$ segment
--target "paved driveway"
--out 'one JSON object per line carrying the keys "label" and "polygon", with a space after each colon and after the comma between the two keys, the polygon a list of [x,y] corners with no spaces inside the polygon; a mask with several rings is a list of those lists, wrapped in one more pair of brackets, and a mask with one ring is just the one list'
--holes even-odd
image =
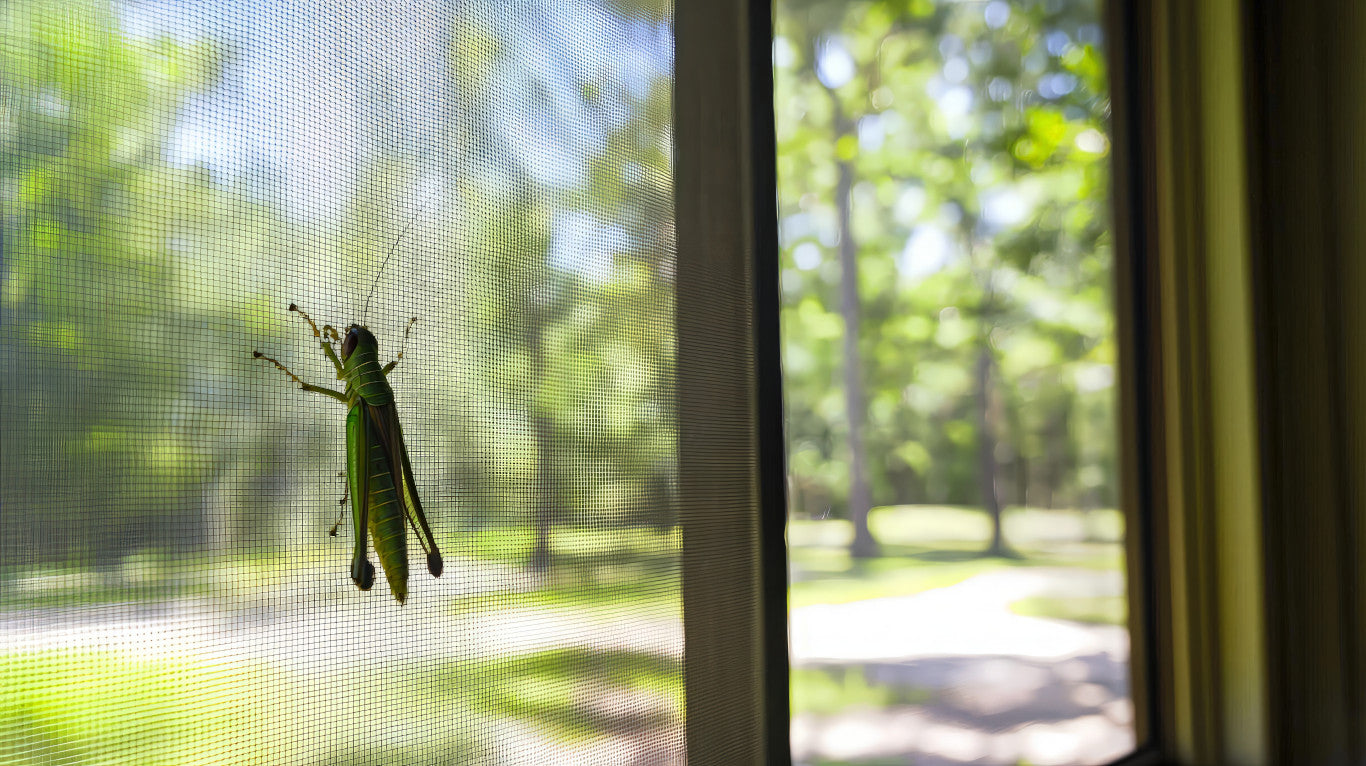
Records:
{"label": "paved driveway", "polygon": [[1125,629],[1016,615],[1009,608],[1012,602],[1035,595],[1091,597],[1121,593],[1124,581],[1117,574],[1065,569],[1014,569],[977,575],[959,584],[910,596],[875,599],[839,605],[815,605],[794,610],[790,621],[793,666],[842,673],[859,668],[870,685],[917,691],[928,698],[927,703],[822,716],[802,713],[793,721],[793,747],[798,763],[820,759],[932,765],[975,763],[1016,764],[1022,760],[1041,765],[1104,763],[1133,748],[1127,677],[1128,637]]}

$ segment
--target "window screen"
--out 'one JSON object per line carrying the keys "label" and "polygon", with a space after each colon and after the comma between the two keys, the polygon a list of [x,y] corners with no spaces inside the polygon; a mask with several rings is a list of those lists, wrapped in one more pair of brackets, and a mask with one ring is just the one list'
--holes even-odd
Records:
{"label": "window screen", "polygon": [[[3,451],[0,455],[0,761],[19,764],[664,764],[684,761],[676,441],[672,133],[672,6],[665,0],[299,2],[27,0],[0,9],[0,279]],[[361,411],[368,430],[348,447],[349,403],[304,389],[257,350],[312,386],[345,389],[304,311],[339,354],[352,323],[373,332],[395,404]],[[397,428],[376,425],[387,411],[400,424],[415,489],[444,563],[439,579],[429,574],[417,528],[367,546],[376,581],[366,592],[352,583],[353,513],[364,498],[378,538],[403,528],[390,468]],[[369,483],[361,499],[346,476],[349,453]],[[408,559],[405,604],[398,598],[398,561]],[[376,545],[404,551],[380,560]]]}

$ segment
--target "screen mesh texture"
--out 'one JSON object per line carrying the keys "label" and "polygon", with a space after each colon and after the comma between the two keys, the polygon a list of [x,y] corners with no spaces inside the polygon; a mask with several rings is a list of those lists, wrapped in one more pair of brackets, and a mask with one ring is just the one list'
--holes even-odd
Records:
{"label": "screen mesh texture", "polygon": [[[672,6],[607,0],[299,2],[32,0],[0,8],[0,322],[0,432],[0,762],[20,764],[663,764],[684,762],[673,320]],[[257,351],[313,386],[344,389],[312,328],[291,304],[341,333],[363,324],[377,337],[381,365],[404,353],[388,378],[417,493],[445,563],[439,579],[428,574],[415,529],[409,529],[406,604],[391,591],[394,564],[367,553],[379,572],[368,592],[351,582],[354,496],[347,499],[348,404],[304,389]],[[366,505],[375,516],[397,513],[372,486]]]}

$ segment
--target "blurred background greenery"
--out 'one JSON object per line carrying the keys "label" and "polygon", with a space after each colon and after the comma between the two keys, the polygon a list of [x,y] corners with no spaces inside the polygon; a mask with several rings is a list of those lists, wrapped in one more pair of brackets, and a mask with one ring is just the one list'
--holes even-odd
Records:
{"label": "blurred background greenery", "polygon": [[[0,542],[0,759],[8,763],[486,763],[678,761],[682,752],[673,346],[670,7],[667,3],[205,2],[24,1],[0,6],[0,254],[0,350],[8,373],[0,383],[1,479],[6,534]],[[440,581],[416,574],[411,602],[401,609],[381,590],[360,594],[346,580],[349,540],[328,537],[342,491],[344,409],[299,389],[251,353],[259,348],[313,383],[329,384],[324,355],[290,303],[335,326],[365,321],[392,356],[409,317],[419,318],[393,382],[422,497],[447,561]]]}
{"label": "blurred background greenery", "polygon": [[1098,0],[939,2],[933,0],[778,0],[774,41],[786,400],[789,449],[794,751],[800,763],[1100,763],[1131,749],[1121,518],[1117,511],[1112,235],[1109,230],[1109,97]]}
{"label": "blurred background greenery", "polygon": [[[2,497],[0,754],[17,763],[243,763],[270,752],[277,763],[548,762],[548,756],[668,764],[681,758],[682,668],[676,515],[670,12],[667,2],[487,3],[204,3],[25,0],[0,7],[0,262]],[[1043,574],[985,607],[1019,618],[1122,632],[1122,523],[1117,513],[1106,76],[1097,1],[782,0],[776,7],[775,67],[791,510],[794,748],[806,763],[963,762],[979,751],[894,716],[927,714],[971,734],[1107,716],[1102,745],[1037,746],[1026,736],[983,757],[1040,763],[1096,760],[1125,745],[1123,641],[1101,632],[1103,668],[1038,678],[1005,725],[917,669],[934,647],[875,650],[848,638],[845,657],[796,632],[846,619],[874,636],[891,625],[816,610],[945,592],[999,572]],[[405,611],[349,585],[347,541],[327,537],[342,489],[342,413],[333,402],[300,392],[250,354],[259,347],[314,383],[328,383],[317,343],[286,307],[297,302],[323,323],[358,322],[373,284],[367,322],[392,354],[410,315],[419,319],[394,383],[422,494],[449,563],[442,581],[421,581]],[[1054,689],[1095,697],[1067,708],[1048,702]],[[911,744],[876,732],[922,731]]]}
{"label": "blurred background greenery", "polygon": [[[995,523],[1006,506],[1089,509],[1115,506],[1114,347],[1108,207],[1108,94],[1097,2],[934,3],[785,1],[780,3],[775,50],[782,219],[785,354],[794,516],[851,518],[855,528],[853,555],[867,555],[865,511],[874,505],[975,504]],[[1008,553],[1009,541],[993,534],[992,552]]]}

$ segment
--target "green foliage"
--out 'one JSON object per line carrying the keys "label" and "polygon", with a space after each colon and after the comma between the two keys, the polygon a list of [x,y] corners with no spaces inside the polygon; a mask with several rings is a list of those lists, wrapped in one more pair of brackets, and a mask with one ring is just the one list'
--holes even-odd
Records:
{"label": "green foliage", "polygon": [[[1106,215],[1105,73],[1088,3],[1016,4],[1006,24],[991,29],[975,4],[798,2],[781,5],[776,43],[782,215],[785,355],[794,512],[844,517],[849,473],[840,348],[844,328],[833,239],[838,162],[852,166],[851,223],[861,265],[861,343],[869,425],[866,434],[874,503],[978,502],[973,361],[984,345],[992,356],[999,481],[1008,502],[1096,508],[1114,502],[1113,364]],[[292,526],[281,506],[312,506],[322,527],[333,482],[284,470],[286,454],[330,455],[338,434],[319,407],[282,413],[264,404],[276,385],[251,377],[230,337],[313,354],[260,290],[261,277],[306,265],[338,276],[332,293],[364,293],[394,232],[375,227],[420,179],[420,164],[401,152],[379,152],[363,166],[340,228],[320,235],[288,219],[250,184],[226,185],[208,169],[171,164],[164,149],[187,102],[217,87],[234,49],[215,39],[125,35],[110,5],[86,0],[6,5],[2,77],[8,97],[0,129],[3,265],[4,351],[19,372],[0,383],[8,443],[0,465],[11,532],[0,547],[0,564],[21,569],[64,564],[110,568],[146,548],[252,547]],[[462,238],[434,254],[454,274],[480,274],[432,297],[410,353],[459,383],[402,392],[403,421],[429,444],[427,481],[461,497],[442,507],[443,520],[467,529],[603,524],[674,524],[673,278],[658,243],[671,241],[669,84],[661,79],[636,93],[605,82],[579,88],[585,107],[627,103],[632,119],[616,120],[584,162],[583,187],[551,204],[543,185],[513,166],[461,176],[423,218],[457,223]],[[517,65],[493,28],[470,24],[451,37],[452,89],[472,110],[456,123],[436,162],[460,167],[505,152],[496,129],[478,121],[506,98],[493,74]],[[575,204],[586,227],[628,226],[591,269],[550,260]],[[847,55],[850,71],[826,84],[817,74],[820,53]],[[991,200],[1009,191],[1025,213],[1003,224],[991,217]],[[29,465],[60,463],[61,482],[36,480]],[[222,397],[245,390],[259,395],[250,409]],[[530,94],[552,87],[525,71]],[[429,327],[453,328],[445,338],[422,334]],[[937,239],[942,261],[924,255]]]}
{"label": "green foliage", "polygon": [[[784,347],[793,513],[846,517],[849,447],[839,346],[843,331],[837,251],[838,163],[847,163],[854,174],[849,200],[860,271],[862,378],[869,409],[865,434],[875,505],[906,503],[980,504],[978,403],[984,400],[996,445],[993,468],[1003,503],[1094,508],[1115,502],[1114,355],[1108,215],[1108,90],[1094,2],[1012,3],[1005,18],[988,19],[982,3],[806,2],[779,3],[775,47]],[[972,370],[983,352],[993,368],[986,398],[978,398]]]}
{"label": "green foliage", "polygon": [[[284,764],[380,764],[445,762],[478,763],[485,754],[475,741],[450,732],[461,728],[407,699],[390,698],[403,688],[381,673],[349,673],[328,682],[329,694],[319,699],[314,686],[301,677],[265,662],[225,663],[218,659],[175,659],[111,651],[47,650],[0,655],[0,759],[17,766],[73,762],[90,766],[265,763]],[[373,714],[377,707],[401,709],[408,728],[357,725],[338,738],[335,722],[349,716]],[[466,699],[470,692],[447,690],[446,700]],[[479,674],[485,666],[476,662],[460,671]]]}
{"label": "green foliage", "polygon": [[[165,186],[182,186],[190,195],[202,189],[201,178],[179,174],[163,161],[161,148],[179,105],[214,82],[223,54],[209,41],[184,46],[167,40],[147,41],[116,35],[112,8],[97,2],[12,3],[4,7],[5,43],[0,49],[0,89],[8,95],[0,135],[0,192],[7,200],[0,223],[4,260],[0,351],[13,365],[0,386],[6,444],[0,479],[6,489],[6,533],[0,563],[68,561],[105,566],[116,562],[128,540],[140,544],[184,523],[183,507],[193,503],[208,475],[208,455],[170,424],[186,388],[185,370],[163,330],[182,319],[177,307],[145,299],[170,293],[178,278],[166,236],[175,218],[163,208]],[[29,467],[43,463],[54,451],[63,468],[60,481],[34,476]],[[87,509],[81,515],[52,509]]]}
{"label": "green foliage", "polygon": [[[253,557],[303,528],[325,530],[342,485],[330,476],[340,465],[340,426],[321,404],[292,401],[288,411],[275,405],[286,384],[250,362],[253,347],[269,348],[307,379],[326,384],[314,344],[282,309],[292,300],[334,325],[363,319],[339,307],[379,278],[372,321],[385,353],[393,353],[395,279],[425,268],[433,285],[394,383],[407,436],[423,445],[418,484],[436,498],[437,531],[596,524],[674,526],[675,444],[671,187],[669,80],[654,77],[642,91],[605,79],[579,91],[586,107],[620,111],[585,123],[601,130],[583,154],[581,185],[571,191],[549,187],[506,158],[507,81],[526,85],[528,100],[559,87],[517,59],[497,23],[461,23],[450,39],[448,96],[463,106],[446,139],[420,158],[387,134],[360,135],[367,149],[337,224],[311,222],[285,211],[268,168],[226,180],[221,170],[170,160],[178,122],[217,96],[235,55],[229,40],[128,31],[117,8],[104,0],[6,4],[0,58],[0,189],[1,351],[15,370],[0,383],[7,446],[0,458],[8,533],[0,544],[0,566],[18,572],[96,568],[112,573],[138,555]],[[432,245],[429,233],[418,263],[379,265],[398,233],[388,222],[435,168],[465,168],[413,214],[410,247],[425,228],[461,234]],[[551,251],[575,227],[580,231],[620,230],[592,264],[558,262]],[[282,281],[309,287],[283,299],[265,289]]]}

